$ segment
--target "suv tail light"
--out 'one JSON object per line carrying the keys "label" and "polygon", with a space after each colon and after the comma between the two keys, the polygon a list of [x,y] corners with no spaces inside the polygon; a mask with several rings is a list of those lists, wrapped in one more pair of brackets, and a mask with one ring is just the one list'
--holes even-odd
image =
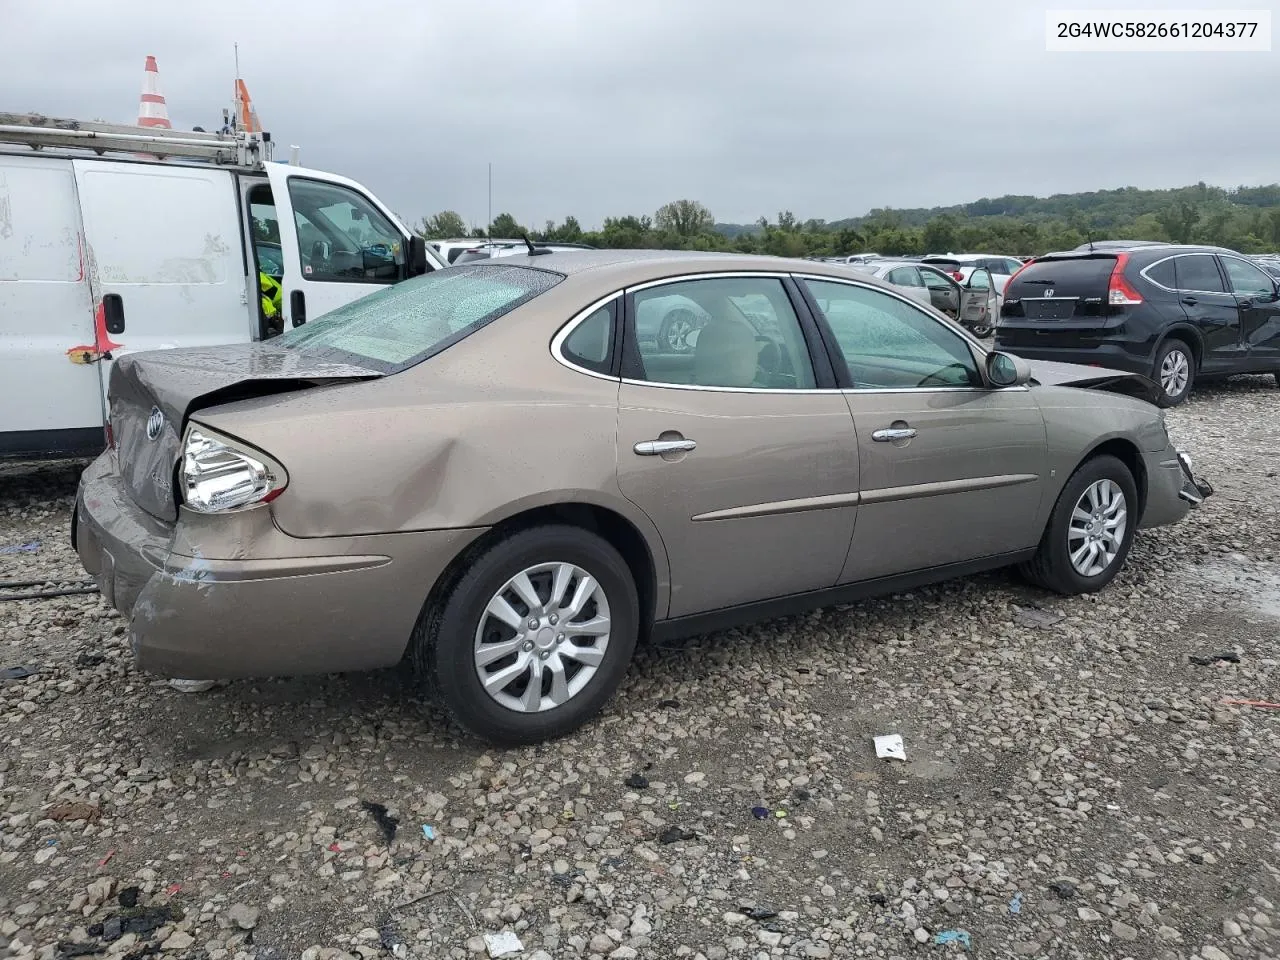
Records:
{"label": "suv tail light", "polygon": [[1129,256],[1126,252],[1117,255],[1116,262],[1110,277],[1108,293],[1108,302],[1112,305],[1138,305],[1143,302],[1143,298],[1124,277],[1124,269]]}
{"label": "suv tail light", "polygon": [[1009,278],[1005,285],[1004,290],[1006,293],[1011,290],[1014,283],[1018,276],[1030,267],[1034,261],[1034,258],[1023,263]]}
{"label": "suv tail light", "polygon": [[180,480],[184,505],[196,512],[210,514],[229,512],[268,503],[282,493],[288,482],[284,469],[263,454],[206,428],[190,426],[185,433],[180,470]]}

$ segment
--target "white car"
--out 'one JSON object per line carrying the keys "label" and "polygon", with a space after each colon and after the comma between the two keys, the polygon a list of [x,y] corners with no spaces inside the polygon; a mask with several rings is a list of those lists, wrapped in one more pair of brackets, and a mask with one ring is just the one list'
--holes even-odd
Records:
{"label": "white car", "polygon": [[920,263],[936,265],[948,270],[953,264],[958,265],[958,269],[951,269],[953,278],[963,282],[966,278],[965,269],[980,267],[984,268],[989,272],[998,294],[1002,297],[1005,287],[1012,275],[1023,267],[1023,262],[1016,257],[999,255],[977,254],[948,254],[927,256],[921,259]]}
{"label": "white car", "polygon": [[1000,302],[989,271],[980,267],[965,268],[964,280],[958,280],[943,269],[916,261],[883,259],[863,264],[852,265],[855,270],[872,275],[900,288],[904,294],[955,319],[982,339],[992,334]]}

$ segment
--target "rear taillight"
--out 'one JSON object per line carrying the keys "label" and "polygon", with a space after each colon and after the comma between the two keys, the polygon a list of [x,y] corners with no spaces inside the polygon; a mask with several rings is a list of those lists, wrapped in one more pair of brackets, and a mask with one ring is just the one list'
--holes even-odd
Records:
{"label": "rear taillight", "polygon": [[963,282],[964,278],[963,273],[957,270],[951,273],[952,278],[959,282]]}
{"label": "rear taillight", "polygon": [[1035,260],[1030,260],[1026,262],[1014,272],[1004,286],[1004,290],[1006,293],[1011,290],[1014,282],[1019,275],[1030,267]]}
{"label": "rear taillight", "polygon": [[1116,262],[1110,277],[1108,292],[1108,302],[1112,305],[1138,305],[1143,302],[1143,298],[1124,277],[1124,269],[1129,256],[1126,252],[1117,255]]}
{"label": "rear taillight", "polygon": [[202,513],[218,513],[234,511],[268,503],[282,493],[288,482],[284,469],[259,451],[249,449],[236,441],[202,427],[189,427],[184,437],[180,476],[183,501],[190,510]]}
{"label": "rear taillight", "polygon": [[105,424],[105,433],[106,445],[108,449],[115,450],[115,442],[113,428],[108,420]]}

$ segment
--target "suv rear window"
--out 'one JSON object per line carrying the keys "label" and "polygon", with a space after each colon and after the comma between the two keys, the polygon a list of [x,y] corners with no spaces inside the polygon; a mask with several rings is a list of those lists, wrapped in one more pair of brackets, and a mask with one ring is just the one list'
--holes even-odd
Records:
{"label": "suv rear window", "polygon": [[1111,274],[1115,266],[1115,257],[1087,257],[1083,258],[1049,258],[1034,262],[1019,273],[1005,296],[1010,299],[1043,297],[1048,289],[1053,289],[1052,297],[1106,298]]}
{"label": "suv rear window", "polygon": [[395,373],[438,353],[482,327],[559,284],[564,275],[541,269],[480,263],[452,267],[398,283],[339,308],[276,338],[272,343],[289,349],[366,367],[384,373]]}

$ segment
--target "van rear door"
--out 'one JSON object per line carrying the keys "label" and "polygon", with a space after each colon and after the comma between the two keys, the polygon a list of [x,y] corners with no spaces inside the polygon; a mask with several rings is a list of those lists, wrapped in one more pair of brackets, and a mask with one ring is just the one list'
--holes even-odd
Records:
{"label": "van rear door", "polygon": [[93,311],[71,160],[0,154],[0,457],[57,454],[95,454],[103,448],[103,405],[97,370],[92,361],[96,353]]}
{"label": "van rear door", "polygon": [[123,353],[174,347],[203,346],[250,341],[256,316],[249,308],[245,278],[246,265],[233,178],[230,171],[192,166],[76,160],[74,166],[86,236],[90,279],[103,356],[98,368],[104,393],[109,381],[111,359]]}
{"label": "van rear door", "polygon": [[[382,205],[358,184],[343,177],[283,164],[266,164],[278,224],[284,275],[282,305],[286,328],[298,326],[380,288],[407,278],[409,231]],[[430,267],[439,263],[434,250],[428,253]]]}

